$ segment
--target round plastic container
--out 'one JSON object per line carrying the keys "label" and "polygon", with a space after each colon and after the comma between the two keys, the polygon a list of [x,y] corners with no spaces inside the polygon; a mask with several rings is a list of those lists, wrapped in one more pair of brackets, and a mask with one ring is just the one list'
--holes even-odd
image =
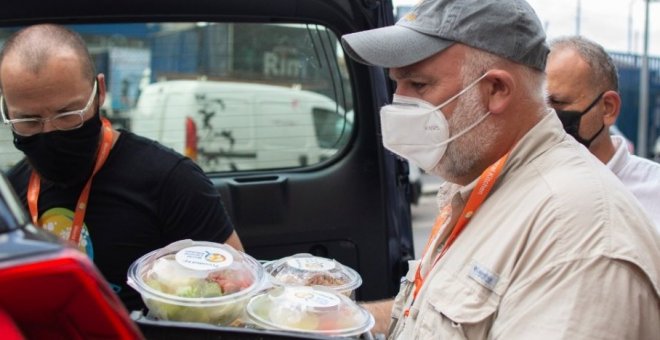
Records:
{"label": "round plastic container", "polygon": [[164,320],[177,321],[200,322],[221,325],[228,325],[242,315],[248,300],[258,292],[263,286],[265,275],[262,265],[247,254],[238,251],[227,245],[210,242],[183,240],[171,244],[161,249],[153,251],[139,258],[128,269],[128,284],[139,292],[149,310],[149,316]]}
{"label": "round plastic container", "polygon": [[369,312],[344,295],[322,286],[282,286],[273,288],[250,299],[246,309],[248,320],[261,328],[275,330],[282,330],[333,336],[350,337],[357,336],[370,331],[374,324],[374,318]]}
{"label": "round plastic container", "polygon": [[355,295],[355,290],[362,284],[362,280],[359,274],[351,268],[343,265],[335,260],[315,256],[305,253],[300,253],[264,264],[264,268],[271,276],[272,283],[277,286],[307,286],[318,285],[328,287],[354,299]]}

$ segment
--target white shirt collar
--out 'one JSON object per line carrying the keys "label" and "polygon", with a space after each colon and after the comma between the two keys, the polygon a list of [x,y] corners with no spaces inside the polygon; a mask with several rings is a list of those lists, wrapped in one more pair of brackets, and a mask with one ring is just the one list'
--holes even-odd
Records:
{"label": "white shirt collar", "polygon": [[629,161],[630,155],[626,141],[623,137],[615,135],[611,136],[615,148],[615,152],[612,158],[608,161],[607,166],[610,170],[616,174],[620,173],[628,162]]}

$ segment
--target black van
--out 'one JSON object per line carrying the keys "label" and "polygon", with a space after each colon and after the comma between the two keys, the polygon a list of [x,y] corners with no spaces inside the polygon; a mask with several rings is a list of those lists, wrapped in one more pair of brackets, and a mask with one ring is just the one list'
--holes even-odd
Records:
{"label": "black van", "polygon": [[[24,25],[48,22],[64,24],[81,34],[94,57],[98,71],[106,74],[108,95],[102,110],[116,126],[131,131],[130,121],[143,88],[151,83],[188,80],[263,84],[316,93],[332,100],[336,107],[313,112],[312,129],[300,129],[313,135],[325,149],[321,156],[309,157],[299,154],[309,136],[277,132],[292,121],[292,113],[302,103],[284,98],[260,98],[264,124],[271,124],[272,135],[254,137],[242,132],[240,124],[224,126],[189,125],[190,132],[198,139],[215,139],[215,150],[195,150],[190,155],[207,173],[221,194],[248,254],[260,260],[271,260],[299,253],[308,253],[334,259],[354,269],[362,276],[363,283],[356,293],[358,301],[393,297],[413,255],[408,164],[382,148],[379,123],[379,108],[389,101],[393,86],[382,69],[361,65],[346,57],[339,41],[343,34],[393,24],[393,4],[388,0],[245,0],[239,1],[175,0],[107,1],[60,0],[51,2],[24,0],[6,5],[0,13],[0,42]],[[232,93],[213,93],[224,100],[190,112],[190,116],[241,115],[240,110],[232,110]],[[255,143],[254,138],[268,138],[262,149],[256,150],[263,162],[243,167],[241,146]],[[174,148],[189,146],[186,138],[159,141]],[[5,171],[20,155],[7,153],[0,165]],[[16,239],[10,236],[0,243],[0,254],[5,252]],[[12,150],[11,138],[0,138],[1,150]],[[172,127],[162,124],[154,127],[153,138],[158,140],[159,132]],[[32,228],[24,218],[18,218],[18,228]],[[5,202],[12,205],[13,197],[5,197]],[[1,134],[10,135],[8,127]]]}

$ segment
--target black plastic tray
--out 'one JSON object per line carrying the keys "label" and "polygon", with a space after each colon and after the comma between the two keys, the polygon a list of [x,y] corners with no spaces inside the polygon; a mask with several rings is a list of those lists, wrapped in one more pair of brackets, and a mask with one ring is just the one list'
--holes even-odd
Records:
{"label": "black plastic tray", "polygon": [[[155,320],[143,315],[142,311],[132,311],[131,317],[139,327],[143,334],[148,339],[196,339],[194,340],[213,339],[268,340],[301,339],[323,340],[356,339],[352,338],[331,337],[319,335],[280,331],[254,329],[250,328],[215,326],[201,323]],[[359,339],[369,340],[373,339],[371,332],[360,335]]]}

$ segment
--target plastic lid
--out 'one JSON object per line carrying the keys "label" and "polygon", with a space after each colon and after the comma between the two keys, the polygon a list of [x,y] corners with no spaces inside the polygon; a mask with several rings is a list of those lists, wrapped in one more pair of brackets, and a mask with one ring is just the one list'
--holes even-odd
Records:
{"label": "plastic lid", "polygon": [[249,319],[256,325],[263,328],[329,335],[342,336],[355,336],[370,331],[374,324],[373,316],[349,298],[337,291],[320,286],[279,286],[251,298],[246,309]]}
{"label": "plastic lid", "polygon": [[151,252],[139,258],[129,267],[128,276],[128,283],[144,297],[169,303],[190,306],[205,306],[225,303],[247,298],[261,288],[264,276],[263,268],[255,259],[224,244],[200,241],[182,240],[173,243],[163,248]]}
{"label": "plastic lid", "polygon": [[307,286],[318,285],[328,287],[340,292],[349,292],[355,290],[362,284],[362,280],[359,274],[353,269],[334,260],[315,256],[305,253],[301,253],[264,264],[264,269],[272,276],[272,280],[275,285],[290,285]]}

